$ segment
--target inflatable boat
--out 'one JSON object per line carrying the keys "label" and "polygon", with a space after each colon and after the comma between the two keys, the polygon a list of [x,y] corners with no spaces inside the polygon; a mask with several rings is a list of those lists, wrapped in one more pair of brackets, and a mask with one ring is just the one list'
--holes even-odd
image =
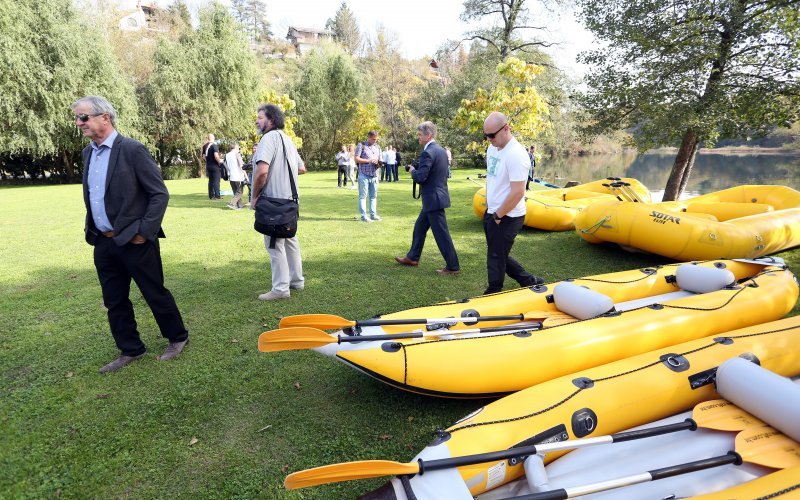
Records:
{"label": "inflatable boat", "polygon": [[[800,374],[800,316],[710,336],[567,375],[520,391],[478,409],[444,430],[437,431],[434,440],[408,463],[379,460],[330,465],[291,474],[285,481],[288,488],[299,488],[339,481],[405,473],[363,498],[376,499],[468,499],[520,478],[533,451],[528,448],[526,454],[513,449],[535,445],[556,447],[561,441],[609,435],[689,409],[702,402],[719,398],[715,385],[718,368],[727,360],[740,357],[784,377]],[[545,453],[544,463],[550,463],[566,452]],[[487,459],[485,453],[503,454],[501,458]],[[796,417],[788,416],[788,423],[798,425]],[[478,464],[469,459],[480,454]]]}
{"label": "inflatable boat", "polygon": [[[790,439],[800,439],[800,379],[794,383],[741,358],[733,358],[724,362],[716,375],[717,391],[720,396],[738,401],[738,406],[719,400],[700,404],[695,409],[629,430],[621,435],[646,435],[654,430],[673,427],[696,417],[697,430],[672,432],[641,439],[622,440],[573,450],[543,468],[540,456],[530,456],[524,466],[527,476],[478,496],[478,500],[497,500],[561,489],[569,490],[662,468],[673,468],[680,472],[680,464],[709,460],[735,450],[745,458],[740,465],[730,464],[678,474],[655,481],[627,484],[623,481],[621,487],[596,492],[589,497],[595,500],[636,500],[644,498],[683,498],[722,491],[773,473],[775,465],[783,465],[783,457],[773,457],[772,451],[742,449],[736,445],[741,431],[770,425],[785,432]],[[750,413],[759,413],[759,417],[750,418]],[[746,498],[741,496],[730,496],[726,498]],[[795,459],[800,467],[800,455]]]}
{"label": "inflatable boat", "polygon": [[[530,227],[548,231],[566,231],[574,228],[575,217],[586,207],[595,202],[601,200],[650,203],[651,199],[648,189],[637,180],[630,178],[609,178],[579,185],[569,188],[549,189],[526,192],[526,213],[524,225]],[[486,195],[485,188],[481,188],[473,197],[473,209],[476,216],[482,219],[486,210]]]}
{"label": "inflatable boat", "polygon": [[647,204],[623,203],[617,200],[602,200],[585,207],[575,218],[575,231],[585,240],[592,243],[610,242],[628,248],[660,255],[677,260],[695,260],[725,258],[752,258],[771,254],[800,245],[800,192],[785,186],[767,185],[744,185],[682,201]]}
{"label": "inflatable boat", "polygon": [[[314,315],[282,318],[281,329],[261,334],[258,349],[265,351],[316,347],[318,351],[393,386],[418,393],[446,397],[473,398],[499,396],[574,372],[708,335],[777,319],[788,313],[797,302],[798,288],[794,275],[777,259],[758,261],[715,261],[669,265],[594,276],[403,311],[362,322],[331,335],[314,327]],[[426,323],[423,329],[411,330],[415,323]]]}

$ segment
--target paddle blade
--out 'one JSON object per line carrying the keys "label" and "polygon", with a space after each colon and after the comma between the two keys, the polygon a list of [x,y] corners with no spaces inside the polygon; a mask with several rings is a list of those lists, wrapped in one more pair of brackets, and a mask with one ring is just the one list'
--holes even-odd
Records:
{"label": "paddle blade", "polygon": [[692,417],[699,427],[724,431],[739,431],[756,427],[763,427],[767,424],[735,405],[723,399],[720,399],[703,402],[694,407]]}
{"label": "paddle blade", "polygon": [[770,427],[761,427],[745,430],[737,434],[735,441],[736,451],[746,462],[774,468],[781,469],[800,466],[800,445],[787,436]]}
{"label": "paddle blade", "polygon": [[273,352],[289,350],[299,350],[316,348],[337,342],[337,338],[318,329],[307,327],[296,327],[294,328],[284,328],[265,332],[260,335],[258,341],[258,349],[262,352]]}
{"label": "paddle blade", "polygon": [[304,327],[310,327],[324,330],[329,329],[337,329],[355,326],[356,322],[345,319],[339,316],[327,314],[307,314],[303,315],[296,315],[283,317],[280,321],[279,328]]}
{"label": "paddle blade", "polygon": [[338,482],[379,477],[383,476],[403,474],[416,474],[419,470],[419,463],[405,463],[383,460],[368,460],[351,462],[322,466],[293,473],[287,476],[284,483],[287,489],[295,489]]}

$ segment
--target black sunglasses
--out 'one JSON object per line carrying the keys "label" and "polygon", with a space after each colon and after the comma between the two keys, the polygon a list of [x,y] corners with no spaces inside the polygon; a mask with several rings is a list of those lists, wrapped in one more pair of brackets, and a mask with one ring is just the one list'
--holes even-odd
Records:
{"label": "black sunglasses", "polygon": [[74,119],[78,120],[82,123],[86,123],[91,117],[95,117],[100,116],[105,113],[93,114],[91,114],[91,115],[83,113],[83,114],[74,115]]}
{"label": "black sunglasses", "polygon": [[509,123],[505,123],[500,129],[493,133],[484,133],[483,135],[486,140],[494,139],[496,135],[504,129],[508,124]]}

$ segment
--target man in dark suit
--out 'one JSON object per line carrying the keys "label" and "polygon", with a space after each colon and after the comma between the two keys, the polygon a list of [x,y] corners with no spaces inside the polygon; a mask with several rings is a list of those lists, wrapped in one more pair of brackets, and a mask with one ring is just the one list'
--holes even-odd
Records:
{"label": "man in dark suit", "polygon": [[71,105],[76,125],[91,142],[83,151],[83,191],[87,212],[85,230],[86,241],[94,247],[94,260],[113,337],[121,355],[100,369],[100,373],[115,371],[144,356],[146,348],[140,338],[129,294],[131,279],[135,281],[152,312],[163,336],[170,342],[160,360],[168,360],[180,354],[188,340],[188,334],[173,296],[165,287],[158,238],[165,237],[161,225],[169,197],[159,169],[146,147],[137,141],[120,135],[115,130],[116,113],[112,105],[102,97],[86,96]]}
{"label": "man in dark suit", "polygon": [[422,200],[422,208],[414,227],[411,247],[406,256],[394,258],[398,263],[408,266],[417,266],[422,252],[428,229],[431,229],[438,247],[446,263],[446,267],[436,270],[441,275],[454,275],[460,272],[459,261],[448,228],[444,210],[450,206],[450,199],[447,185],[448,163],[446,151],[435,142],[436,126],[427,120],[417,127],[418,141],[423,147],[417,168],[410,167],[409,171],[414,181],[420,185],[420,196]]}

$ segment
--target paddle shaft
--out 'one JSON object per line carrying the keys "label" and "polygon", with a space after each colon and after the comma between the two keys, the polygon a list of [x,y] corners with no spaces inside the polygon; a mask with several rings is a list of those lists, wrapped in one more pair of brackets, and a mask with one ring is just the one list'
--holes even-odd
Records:
{"label": "paddle shaft", "polygon": [[608,490],[615,488],[648,482],[730,464],[740,465],[743,461],[741,456],[733,450],[724,455],[652,470],[646,472],[586,485],[568,488],[563,488],[549,491],[514,497],[514,500],[561,500]]}
{"label": "paddle shaft", "polygon": [[527,446],[480,454],[428,461],[418,460],[419,466],[419,475],[426,471],[442,469],[515,458],[520,458],[539,453],[544,453],[567,450],[602,444],[640,439],[686,430],[697,430],[697,424],[691,418],[681,422],[643,429],[590,438],[581,439]]}
{"label": "paddle shaft", "polygon": [[493,316],[462,317],[415,319],[379,319],[359,320],[355,321],[355,326],[359,327],[372,326],[400,325],[413,324],[423,324],[430,325],[444,323],[444,324],[467,323],[474,323],[484,321],[523,321],[525,318],[523,314],[515,315]]}
{"label": "paddle shaft", "polygon": [[429,332],[418,331],[393,334],[356,336],[337,336],[337,343],[348,342],[354,342],[377,341],[407,339],[431,337],[439,337],[445,335],[503,332],[511,333],[522,332],[541,329],[541,322],[524,327],[520,326],[516,327],[505,326],[456,330],[437,330]]}

